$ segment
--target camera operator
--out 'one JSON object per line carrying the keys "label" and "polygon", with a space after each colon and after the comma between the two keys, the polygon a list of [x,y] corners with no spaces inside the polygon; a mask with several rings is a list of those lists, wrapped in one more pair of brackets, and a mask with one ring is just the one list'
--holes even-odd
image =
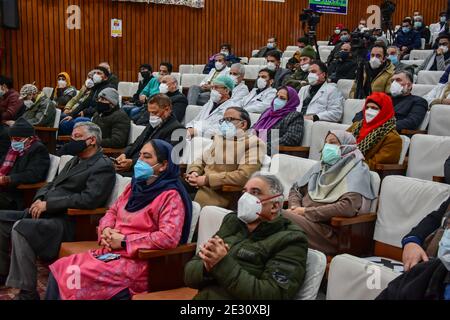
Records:
{"label": "camera operator", "polygon": [[398,32],[395,40],[394,45],[400,48],[401,52],[401,59],[406,59],[410,52],[415,49],[421,49],[421,38],[420,34],[416,31],[412,29],[412,21],[408,19],[404,19],[402,23],[402,28]]}
{"label": "camera operator", "polygon": [[[387,57],[387,51],[386,47],[378,43],[376,43],[372,48],[370,54],[370,63],[364,62],[363,67],[363,72],[362,76],[357,78],[350,92],[350,98],[357,99],[364,99],[374,92],[383,92],[387,94],[390,94],[391,79],[395,71],[395,67]],[[356,95],[358,91],[359,95]]]}
{"label": "camera operator", "polygon": [[341,47],[341,49],[338,55],[338,58],[334,60],[329,66],[328,73],[329,71],[329,78],[330,82],[336,83],[342,79],[349,79],[354,80],[356,77],[357,64],[352,51],[352,47],[350,43],[344,43]]}
{"label": "camera operator", "polygon": [[351,43],[352,39],[349,29],[342,29],[340,34],[340,38],[339,42],[335,45],[335,47],[331,52],[327,60],[327,64],[330,65],[333,61],[338,59],[341,48],[344,43]]}

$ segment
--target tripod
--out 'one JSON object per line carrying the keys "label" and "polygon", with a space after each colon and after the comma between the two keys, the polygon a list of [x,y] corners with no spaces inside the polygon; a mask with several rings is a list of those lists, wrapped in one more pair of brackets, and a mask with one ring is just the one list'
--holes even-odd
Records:
{"label": "tripod", "polygon": [[396,38],[396,35],[394,31],[393,25],[392,18],[382,17],[382,29],[385,33],[387,36],[387,37],[391,44],[393,44]]}
{"label": "tripod", "polygon": [[316,26],[310,25],[309,26],[309,30],[310,31],[306,32],[306,25],[307,24],[303,23],[303,29],[304,33],[308,39],[309,43],[313,45],[312,46],[316,48],[317,55],[317,59],[320,60],[321,58],[320,59],[319,47],[317,41],[317,37]]}

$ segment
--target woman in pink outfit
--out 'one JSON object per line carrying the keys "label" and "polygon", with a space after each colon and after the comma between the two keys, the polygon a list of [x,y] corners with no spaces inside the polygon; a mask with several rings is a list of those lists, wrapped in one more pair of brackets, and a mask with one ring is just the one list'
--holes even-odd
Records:
{"label": "woman in pink outfit", "polygon": [[[142,249],[159,250],[175,248],[181,243],[186,243],[189,235],[192,211],[192,203],[186,191],[179,180],[180,168],[171,161],[172,146],[163,140],[152,140],[143,147],[138,161],[135,166],[132,182],[100,221],[98,239],[102,249],[92,250],[60,259],[50,266],[50,273],[46,296],[50,300],[94,300],[129,299],[133,294],[146,292],[148,284],[148,261],[137,259],[138,251]],[[108,253],[114,254],[108,257]]]}

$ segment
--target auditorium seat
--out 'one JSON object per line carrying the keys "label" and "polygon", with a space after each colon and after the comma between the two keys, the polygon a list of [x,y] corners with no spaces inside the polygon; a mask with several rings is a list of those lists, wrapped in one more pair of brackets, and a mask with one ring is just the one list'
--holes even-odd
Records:
{"label": "auditorium seat", "polygon": [[412,92],[412,95],[414,95],[422,97],[429,93],[435,86],[434,85],[418,84],[413,84]]}
{"label": "auditorium seat", "polygon": [[253,58],[253,57],[249,59],[248,65],[251,66],[264,66],[268,63],[267,62],[266,58]]}
{"label": "auditorium seat", "polygon": [[309,157],[310,149],[312,141],[312,130],[314,123],[312,120],[304,120],[303,131],[302,143],[301,146],[279,146],[279,149],[280,153],[299,157],[307,158]]}
{"label": "auditorium seat", "polygon": [[182,74],[181,81],[181,86],[184,88],[189,88],[192,86],[196,85],[200,85],[203,80],[205,79],[206,75],[202,74],[196,74],[192,73],[190,74],[184,73],[186,74]]}
{"label": "auditorium seat", "polygon": [[444,73],[443,71],[421,71],[418,73],[417,84],[437,85],[438,84],[440,79]]}
{"label": "auditorium seat", "polygon": [[56,112],[53,127],[42,127],[36,126],[34,127],[36,134],[47,147],[48,151],[52,154],[56,153],[56,143],[58,136],[58,132],[60,119],[62,111],[58,108],[56,108]]}
{"label": "auditorium seat", "polygon": [[434,53],[434,51],[432,50],[412,50],[410,53],[409,61],[410,60],[426,60],[430,55]]}
{"label": "auditorium seat", "polygon": [[51,97],[53,93],[54,88],[50,87],[45,87],[42,89],[42,93],[44,93],[48,98],[52,98]]}
{"label": "auditorium seat", "polygon": [[282,56],[282,58],[289,58],[289,59],[293,57],[297,51],[285,51]]}
{"label": "auditorium seat", "polygon": [[346,130],[351,126],[347,124],[332,123],[330,122],[318,121],[313,124],[312,130],[312,141],[310,150],[309,159],[320,161],[321,157],[320,151],[322,150],[326,136],[330,130]]}
{"label": "auditorium seat", "polygon": [[342,79],[337,82],[337,86],[338,88],[341,92],[345,99],[348,99],[350,95],[351,90],[354,82],[354,80]]}
{"label": "auditorium seat", "polygon": [[297,46],[287,46],[285,51],[298,51],[301,49]]}
{"label": "auditorium seat", "polygon": [[258,53],[259,51],[259,49],[254,49],[256,50],[252,50],[252,57]]}
{"label": "auditorium seat", "polygon": [[193,73],[196,74],[203,74],[203,71],[206,65],[204,64],[198,64],[193,66]]}
{"label": "auditorium seat", "polygon": [[190,74],[194,73],[193,70],[194,66],[193,65],[185,64],[181,64],[179,67],[179,72],[181,75],[186,74]]}
{"label": "auditorium seat", "polygon": [[[434,105],[431,109],[430,115],[429,128],[428,132],[430,135],[450,137],[450,105]],[[449,153],[450,155],[450,150]]]}
{"label": "auditorium seat", "polygon": [[365,100],[361,99],[346,99],[345,102],[344,107],[344,111],[342,123],[351,125],[354,122],[352,121],[356,114],[363,110],[365,104]]}
{"label": "auditorium seat", "polygon": [[248,64],[249,62],[249,58],[247,57],[238,57],[241,59],[240,63],[244,65]]}
{"label": "auditorium seat", "polygon": [[320,60],[325,63],[326,63],[332,51],[332,50],[323,47],[319,47]]}
{"label": "auditorium seat", "polygon": [[189,123],[196,118],[196,116],[200,113],[202,106],[190,105],[186,108],[186,110],[185,117],[183,123],[185,125]]}
{"label": "auditorium seat", "polygon": [[261,65],[247,65],[243,67],[245,68],[245,74],[244,79],[247,80],[256,80],[258,77],[259,71],[265,67]]}

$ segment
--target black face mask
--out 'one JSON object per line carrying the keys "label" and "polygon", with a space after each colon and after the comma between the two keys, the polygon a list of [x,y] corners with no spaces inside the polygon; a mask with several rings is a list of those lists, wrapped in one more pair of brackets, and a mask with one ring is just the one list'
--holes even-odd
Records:
{"label": "black face mask", "polygon": [[141,72],[142,77],[145,79],[149,79],[151,77],[151,73],[148,71],[143,71],[145,72]]}
{"label": "black face mask", "polygon": [[105,103],[97,102],[96,106],[96,110],[101,114],[107,112],[111,110],[110,104],[109,103]]}
{"label": "black face mask", "polygon": [[64,145],[60,153],[62,155],[68,155],[77,156],[88,148],[89,147],[85,144],[87,140],[71,140],[70,142]]}

